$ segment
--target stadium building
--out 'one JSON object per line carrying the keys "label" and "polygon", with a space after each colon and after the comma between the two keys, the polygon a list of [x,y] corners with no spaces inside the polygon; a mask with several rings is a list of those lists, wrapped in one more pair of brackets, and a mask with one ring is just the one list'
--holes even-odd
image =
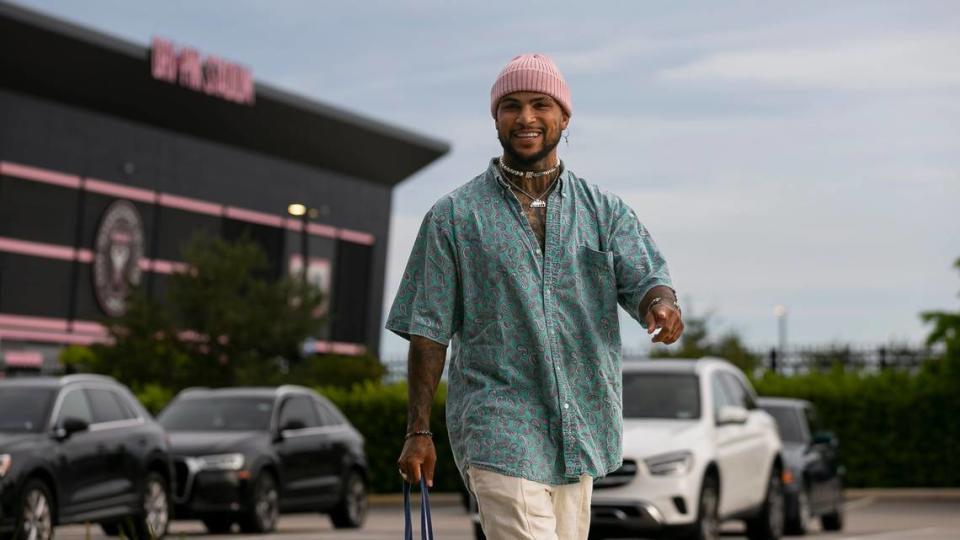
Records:
{"label": "stadium building", "polygon": [[[216,55],[153,36],[148,48],[0,1],[0,371],[58,369],[57,352],[67,344],[89,344],[106,339],[104,319],[124,312],[127,283],[138,283],[153,295],[161,295],[172,273],[183,267],[181,252],[184,242],[200,231],[230,239],[249,235],[267,252],[273,276],[299,272],[306,260],[310,279],[328,293],[329,323],[309,345],[314,351],[353,354],[378,350],[392,187],[449,151],[447,143],[284,92],[257,81],[248,68]],[[303,217],[291,216],[287,209],[294,203],[303,205]]]}

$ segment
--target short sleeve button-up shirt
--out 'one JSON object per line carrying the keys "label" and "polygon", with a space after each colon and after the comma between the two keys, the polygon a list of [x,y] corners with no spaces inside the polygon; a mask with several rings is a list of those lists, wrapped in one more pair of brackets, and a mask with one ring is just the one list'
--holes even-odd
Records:
{"label": "short sleeve button-up shirt", "polygon": [[564,169],[547,202],[545,250],[541,251],[539,242],[494,160],[484,173],[439,200],[424,218],[385,327],[406,338],[415,334],[450,346],[451,356],[448,374],[447,425],[455,460],[462,474],[467,465],[553,485],[575,482],[582,474],[601,478],[622,464],[621,347],[617,303],[640,322],[639,303],[654,285],[672,286],[665,261],[631,207]]}

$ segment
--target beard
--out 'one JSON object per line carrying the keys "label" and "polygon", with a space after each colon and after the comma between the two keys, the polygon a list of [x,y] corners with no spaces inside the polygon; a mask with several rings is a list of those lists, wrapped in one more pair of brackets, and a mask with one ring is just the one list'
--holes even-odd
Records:
{"label": "beard", "polygon": [[542,149],[534,154],[526,157],[518,154],[513,148],[510,143],[509,134],[507,139],[498,131],[498,139],[503,149],[505,155],[509,161],[519,167],[530,167],[547,157],[556,148],[559,143],[561,135],[559,131],[553,140],[546,139],[546,134],[544,145]]}

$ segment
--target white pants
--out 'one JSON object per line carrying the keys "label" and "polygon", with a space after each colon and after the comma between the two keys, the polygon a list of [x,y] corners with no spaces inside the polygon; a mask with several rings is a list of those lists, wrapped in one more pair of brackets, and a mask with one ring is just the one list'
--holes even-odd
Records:
{"label": "white pants", "polygon": [[471,467],[467,471],[470,489],[478,501],[481,525],[488,540],[586,540],[588,536],[593,478],[583,475],[577,483],[554,486]]}

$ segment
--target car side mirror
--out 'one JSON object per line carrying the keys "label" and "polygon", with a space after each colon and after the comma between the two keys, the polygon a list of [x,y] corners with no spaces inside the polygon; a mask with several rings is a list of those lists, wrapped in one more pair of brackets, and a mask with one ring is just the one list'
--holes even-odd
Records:
{"label": "car side mirror", "polygon": [[747,422],[749,415],[749,411],[742,407],[729,405],[721,407],[717,415],[716,421],[717,425],[738,424],[743,424]]}
{"label": "car side mirror", "polygon": [[833,432],[827,431],[821,431],[814,434],[812,444],[817,445],[825,445],[831,447],[838,447],[838,440],[836,436]]}
{"label": "car side mirror", "polygon": [[62,422],[55,432],[56,438],[63,440],[78,432],[86,431],[89,427],[89,423],[82,419],[74,417],[67,417]]}

